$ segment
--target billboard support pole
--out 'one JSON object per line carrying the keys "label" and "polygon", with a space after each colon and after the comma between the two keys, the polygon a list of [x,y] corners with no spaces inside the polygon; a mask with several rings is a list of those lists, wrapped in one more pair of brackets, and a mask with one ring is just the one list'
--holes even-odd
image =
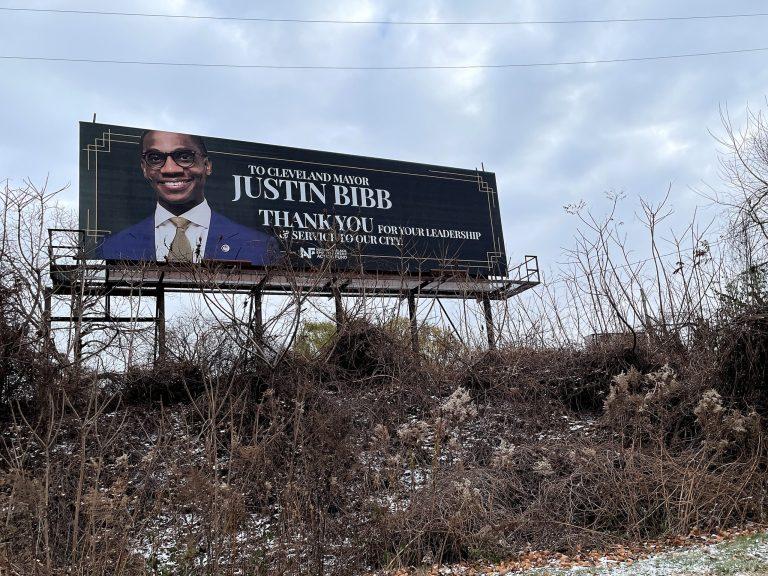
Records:
{"label": "billboard support pole", "polygon": [[419,351],[418,330],[416,314],[416,303],[413,291],[409,291],[407,296],[410,325],[410,330],[412,351],[417,355]]}
{"label": "billboard support pole", "polygon": [[165,292],[163,284],[159,284],[156,290],[156,359],[164,359],[166,356],[166,342],[165,309]]}
{"label": "billboard support pole", "polygon": [[345,316],[342,301],[341,292],[334,280],[334,284],[332,289],[335,305],[335,317],[337,332],[341,328],[345,321]]}
{"label": "billboard support pole", "polygon": [[76,258],[78,285],[73,286],[73,311],[75,325],[75,329],[73,346],[74,358],[76,369],[79,375],[81,369],[82,355],[82,341],[85,289],[85,284],[88,277],[86,270],[86,264],[83,246],[82,239],[78,238]]}
{"label": "billboard support pole", "polygon": [[262,292],[260,288],[254,288],[250,294],[250,316],[249,321],[251,337],[260,344],[263,337],[263,320],[262,297]]}
{"label": "billboard support pole", "polygon": [[486,328],[489,350],[496,350],[495,332],[493,323],[492,310],[490,299],[488,295],[484,294],[482,298],[486,325]]}
{"label": "billboard support pole", "polygon": [[52,303],[52,288],[45,287],[44,292],[44,342],[43,344],[46,357],[47,357],[51,341],[52,329],[52,309],[51,311]]}

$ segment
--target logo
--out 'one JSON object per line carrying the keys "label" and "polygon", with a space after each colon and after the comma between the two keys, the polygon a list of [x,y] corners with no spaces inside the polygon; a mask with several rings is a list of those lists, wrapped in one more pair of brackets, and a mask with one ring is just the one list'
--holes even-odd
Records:
{"label": "logo", "polygon": [[309,247],[307,248],[301,247],[299,250],[299,254],[301,258],[309,259],[318,258],[316,259],[337,260],[345,260],[349,257],[346,249],[333,249]]}

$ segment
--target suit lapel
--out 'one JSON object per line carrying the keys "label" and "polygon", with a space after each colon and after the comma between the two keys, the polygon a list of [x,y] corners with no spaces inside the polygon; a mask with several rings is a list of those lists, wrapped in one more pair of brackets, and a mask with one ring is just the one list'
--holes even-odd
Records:
{"label": "suit lapel", "polygon": [[148,259],[155,260],[155,240],[154,215],[138,223],[131,232],[132,240],[129,246],[135,248],[136,252],[135,258],[140,259]]}
{"label": "suit lapel", "polygon": [[209,231],[206,243],[205,258],[212,259],[232,258],[232,255],[238,251],[240,244],[239,233],[228,226],[228,220],[216,212],[212,211]]}

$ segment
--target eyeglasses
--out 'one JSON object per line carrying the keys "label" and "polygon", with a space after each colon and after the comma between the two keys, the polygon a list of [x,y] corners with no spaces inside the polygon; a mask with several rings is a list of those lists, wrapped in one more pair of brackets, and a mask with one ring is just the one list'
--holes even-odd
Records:
{"label": "eyeglasses", "polygon": [[163,152],[152,150],[142,153],[143,160],[152,168],[160,168],[165,165],[169,155],[177,165],[181,167],[186,168],[194,166],[198,152],[188,149],[179,149],[171,152]]}

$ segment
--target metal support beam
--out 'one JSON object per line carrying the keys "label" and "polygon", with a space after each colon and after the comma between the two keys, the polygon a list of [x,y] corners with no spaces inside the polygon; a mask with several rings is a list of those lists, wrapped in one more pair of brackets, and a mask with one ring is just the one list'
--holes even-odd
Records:
{"label": "metal support beam", "polygon": [[489,297],[486,293],[482,298],[486,325],[486,329],[489,348],[491,350],[496,350],[496,345],[495,332],[493,322],[491,302]]}
{"label": "metal support beam", "polygon": [[412,349],[414,353],[418,354],[419,350],[418,329],[416,313],[416,304],[414,292],[409,291],[407,296],[410,325],[410,332]]}
{"label": "metal support beam", "polygon": [[343,307],[341,292],[338,286],[334,283],[332,290],[334,300],[335,304],[335,319],[336,323],[337,331],[341,329],[341,328],[345,322],[345,315]]}
{"label": "metal support beam", "polygon": [[[102,315],[98,316],[94,315],[88,315],[82,317],[83,323],[92,323],[96,322],[103,323],[151,323],[156,323],[157,319],[156,316],[126,316]],[[72,323],[72,317],[68,316],[50,316],[50,322],[55,323]]]}
{"label": "metal support beam", "polygon": [[81,368],[82,354],[82,342],[83,320],[83,303],[79,288],[76,288],[75,294],[73,296],[74,303],[73,304],[74,327],[73,344],[74,361],[77,371],[79,372]]}
{"label": "metal support beam", "polygon": [[249,321],[250,337],[256,342],[261,344],[263,337],[263,320],[262,297],[262,293],[260,289],[253,289],[250,294],[250,314]]}
{"label": "metal support beam", "polygon": [[44,349],[46,357],[48,357],[52,334],[52,290],[48,288],[44,288],[44,310],[43,327]]}
{"label": "metal support beam", "polygon": [[166,356],[166,335],[165,312],[165,292],[164,287],[161,285],[157,287],[156,294],[156,324],[155,328],[156,338],[156,359],[164,359]]}

